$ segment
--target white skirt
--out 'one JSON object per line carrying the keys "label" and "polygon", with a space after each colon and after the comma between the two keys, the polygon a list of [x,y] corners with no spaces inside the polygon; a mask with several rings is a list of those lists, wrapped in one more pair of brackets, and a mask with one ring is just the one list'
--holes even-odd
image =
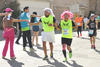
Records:
{"label": "white skirt", "polygon": [[55,35],[54,31],[52,32],[43,32],[41,33],[42,37],[42,41],[55,42]]}

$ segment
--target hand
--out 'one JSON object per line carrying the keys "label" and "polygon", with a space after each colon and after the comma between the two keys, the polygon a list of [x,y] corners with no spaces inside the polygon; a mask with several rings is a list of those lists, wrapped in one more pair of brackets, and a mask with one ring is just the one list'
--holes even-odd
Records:
{"label": "hand", "polygon": [[0,17],[1,16],[7,15],[7,13],[0,13]]}
{"label": "hand", "polygon": [[48,26],[53,26],[53,24],[48,24]]}
{"label": "hand", "polygon": [[56,30],[59,31],[61,29],[57,27],[56,26]]}
{"label": "hand", "polygon": [[25,20],[25,21],[29,23],[29,20]]}
{"label": "hand", "polygon": [[89,26],[86,27],[89,28]]}
{"label": "hand", "polygon": [[32,23],[29,23],[30,26],[32,26]]}
{"label": "hand", "polygon": [[59,26],[57,25],[59,24],[55,23],[55,27]]}
{"label": "hand", "polygon": [[32,17],[37,17],[37,15],[33,14],[32,13]]}

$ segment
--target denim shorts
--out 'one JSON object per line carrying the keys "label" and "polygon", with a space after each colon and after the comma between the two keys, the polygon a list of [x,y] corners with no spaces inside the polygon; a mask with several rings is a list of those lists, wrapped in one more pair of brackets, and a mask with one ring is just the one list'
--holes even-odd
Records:
{"label": "denim shorts", "polygon": [[39,30],[39,26],[33,26],[32,28],[34,32],[38,32]]}

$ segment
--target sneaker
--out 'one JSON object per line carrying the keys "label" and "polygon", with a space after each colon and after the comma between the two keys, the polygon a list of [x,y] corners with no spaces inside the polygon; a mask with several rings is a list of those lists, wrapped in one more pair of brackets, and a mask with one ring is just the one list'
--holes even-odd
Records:
{"label": "sneaker", "polygon": [[82,36],[82,34],[79,35]]}
{"label": "sneaker", "polygon": [[67,62],[67,58],[65,58],[63,62]]}
{"label": "sneaker", "polygon": [[69,58],[72,58],[72,52],[69,52]]}
{"label": "sneaker", "polygon": [[30,52],[33,52],[35,50],[32,48],[30,48]]}
{"label": "sneaker", "polygon": [[91,49],[93,49],[93,45],[91,45]]}
{"label": "sneaker", "polygon": [[76,37],[79,38],[79,36]]}
{"label": "sneaker", "polygon": [[34,44],[31,45],[34,46]]}
{"label": "sneaker", "polygon": [[45,60],[49,59],[48,58],[48,56],[46,56],[42,59]]}
{"label": "sneaker", "polygon": [[2,59],[5,59],[5,56],[2,56]]}
{"label": "sneaker", "polygon": [[37,47],[41,46],[39,45],[41,44],[36,44]]}
{"label": "sneaker", "polygon": [[30,52],[37,51],[33,48],[30,48]]}
{"label": "sneaker", "polygon": [[17,57],[12,57],[9,59],[15,60],[16,58]]}
{"label": "sneaker", "polygon": [[20,43],[16,41],[15,43],[17,44],[21,44]]}
{"label": "sneaker", "polygon": [[95,46],[95,45],[93,45],[93,49],[97,48]]}
{"label": "sneaker", "polygon": [[50,57],[53,58],[53,53],[52,54],[51,52]]}
{"label": "sneaker", "polygon": [[26,51],[26,49],[27,48],[23,47],[23,51]]}

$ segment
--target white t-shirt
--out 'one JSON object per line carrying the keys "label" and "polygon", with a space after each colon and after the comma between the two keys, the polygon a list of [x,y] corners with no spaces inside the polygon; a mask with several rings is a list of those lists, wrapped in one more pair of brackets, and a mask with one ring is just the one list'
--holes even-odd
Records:
{"label": "white t-shirt", "polygon": [[87,23],[89,19],[87,18],[85,18],[83,19],[84,23]]}

